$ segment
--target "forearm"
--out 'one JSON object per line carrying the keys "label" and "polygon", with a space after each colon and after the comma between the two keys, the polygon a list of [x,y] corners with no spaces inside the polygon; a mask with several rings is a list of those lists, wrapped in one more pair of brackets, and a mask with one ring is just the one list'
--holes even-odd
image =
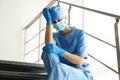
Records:
{"label": "forearm", "polygon": [[47,24],[46,26],[45,39],[45,43],[53,43],[53,39],[52,28],[52,24]]}
{"label": "forearm", "polygon": [[73,54],[69,53],[70,52],[65,52],[64,57],[71,62],[77,65],[81,65],[80,66],[83,64],[84,58],[84,57]]}

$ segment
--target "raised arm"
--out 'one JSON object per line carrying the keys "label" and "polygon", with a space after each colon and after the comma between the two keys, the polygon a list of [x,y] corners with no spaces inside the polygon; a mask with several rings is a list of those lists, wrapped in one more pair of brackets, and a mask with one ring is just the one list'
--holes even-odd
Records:
{"label": "raised arm", "polygon": [[43,14],[45,18],[47,23],[46,26],[45,39],[45,43],[53,43],[53,39],[52,30],[52,20],[51,16],[49,12],[49,8],[44,8],[43,10]]}

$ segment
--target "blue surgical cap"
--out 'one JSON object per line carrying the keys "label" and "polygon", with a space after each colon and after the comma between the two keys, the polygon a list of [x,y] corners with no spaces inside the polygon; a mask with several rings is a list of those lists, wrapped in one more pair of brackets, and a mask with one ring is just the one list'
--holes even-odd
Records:
{"label": "blue surgical cap", "polygon": [[50,8],[50,12],[52,19],[52,23],[55,19],[62,18],[66,17],[65,13],[62,7],[63,6],[57,5]]}

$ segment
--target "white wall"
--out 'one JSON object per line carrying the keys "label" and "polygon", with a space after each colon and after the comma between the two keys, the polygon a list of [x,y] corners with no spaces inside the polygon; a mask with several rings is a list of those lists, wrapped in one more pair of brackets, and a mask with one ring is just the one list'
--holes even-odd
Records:
{"label": "white wall", "polygon": [[51,1],[49,0],[0,0],[0,60],[7,60],[18,61],[22,61],[23,59],[22,60],[23,52],[24,32],[22,29],[39,13],[42,9],[44,7]]}

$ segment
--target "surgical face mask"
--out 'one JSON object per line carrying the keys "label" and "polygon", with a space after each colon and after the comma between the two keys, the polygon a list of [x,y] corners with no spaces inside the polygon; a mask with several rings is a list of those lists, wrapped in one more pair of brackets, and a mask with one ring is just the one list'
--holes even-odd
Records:
{"label": "surgical face mask", "polygon": [[55,29],[59,31],[63,31],[65,28],[67,23],[63,20],[61,20],[61,21],[55,24],[53,24],[53,26]]}

